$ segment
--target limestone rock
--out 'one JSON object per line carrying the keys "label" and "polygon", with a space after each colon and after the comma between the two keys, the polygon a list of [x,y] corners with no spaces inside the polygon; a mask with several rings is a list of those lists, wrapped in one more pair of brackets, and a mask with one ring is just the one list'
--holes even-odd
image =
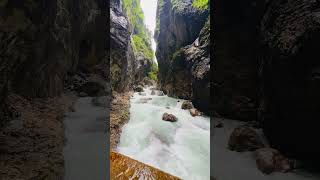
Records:
{"label": "limestone rock", "polygon": [[176,117],[172,114],[164,113],[162,117],[162,120],[172,122],[176,122],[178,120],[177,117]]}
{"label": "limestone rock", "polygon": [[195,107],[193,105],[192,102],[188,101],[184,101],[181,106],[182,109],[191,109]]}
{"label": "limestone rock", "polygon": [[243,126],[238,126],[240,127],[235,128],[231,134],[229,140],[228,144],[228,148],[233,151],[243,152],[244,151],[253,151],[257,149],[262,148],[265,146],[261,138],[257,132],[252,128]]}

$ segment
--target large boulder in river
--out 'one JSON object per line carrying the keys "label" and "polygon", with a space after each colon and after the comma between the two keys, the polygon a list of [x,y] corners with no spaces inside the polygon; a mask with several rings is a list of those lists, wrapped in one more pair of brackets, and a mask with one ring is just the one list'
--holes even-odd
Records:
{"label": "large boulder in river", "polygon": [[162,117],[162,120],[172,122],[176,122],[178,120],[177,117],[172,114],[164,113]]}
{"label": "large boulder in river", "polygon": [[285,157],[277,150],[270,148],[261,148],[263,149],[259,149],[255,152],[256,160],[256,164],[258,169],[262,172],[266,174],[269,174],[275,171],[282,172],[287,172],[292,169],[291,168],[290,161]]}
{"label": "large boulder in river", "polygon": [[192,102],[188,101],[184,101],[181,106],[182,109],[191,109],[195,107],[193,105]]}
{"label": "large boulder in river", "polygon": [[257,149],[265,147],[265,146],[262,139],[257,132],[253,128],[244,126],[240,126],[236,128],[235,128],[231,134],[229,140],[228,144],[228,148],[233,151],[243,152],[244,151],[253,151]]}

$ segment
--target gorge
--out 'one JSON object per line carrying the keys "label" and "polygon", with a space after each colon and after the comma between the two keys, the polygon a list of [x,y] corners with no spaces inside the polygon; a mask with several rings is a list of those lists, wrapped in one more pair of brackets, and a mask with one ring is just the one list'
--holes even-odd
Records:
{"label": "gorge", "polygon": [[[209,100],[210,88],[209,83],[210,59],[209,55],[210,33],[209,6],[207,1],[197,7],[193,1],[175,1],[167,0],[153,1],[125,0],[123,2],[114,0],[114,7],[111,6],[111,44],[114,48],[111,52],[111,72],[113,96],[110,118],[112,150],[149,165],[179,178],[204,179],[210,179],[210,123],[208,115],[210,114]],[[190,110],[181,109],[182,103],[187,100],[191,100],[197,110],[192,110],[197,113],[203,112],[206,114],[193,117]],[[178,122],[165,122],[162,117],[166,113],[170,113],[176,118]],[[113,176],[124,178],[129,178],[126,173],[120,173]],[[114,158],[110,164],[119,165],[120,163]],[[135,171],[134,175],[142,172],[129,168],[128,172]],[[127,167],[119,166],[111,168],[123,169]],[[157,55],[154,57],[155,46]],[[198,148],[193,148],[196,143]],[[154,37],[157,46],[153,41]],[[197,154],[193,157],[189,155]],[[133,89],[135,93],[131,94]],[[151,175],[157,176],[157,173]]]}

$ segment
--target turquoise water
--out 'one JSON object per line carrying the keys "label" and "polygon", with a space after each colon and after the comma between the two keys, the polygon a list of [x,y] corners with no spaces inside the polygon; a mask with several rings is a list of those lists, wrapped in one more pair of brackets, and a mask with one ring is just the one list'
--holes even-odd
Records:
{"label": "turquoise water", "polygon": [[[192,117],[188,110],[181,109],[182,100],[177,99],[164,96],[152,96],[150,89],[145,89],[147,96],[141,96],[136,93],[131,100],[130,119],[128,123],[123,127],[119,145],[117,150],[121,153],[181,178],[191,180],[206,180],[210,179],[210,121],[208,117]],[[178,122],[167,122],[162,120],[162,116],[165,112],[173,114],[178,118]],[[146,103],[140,103],[141,98],[153,98]]]}

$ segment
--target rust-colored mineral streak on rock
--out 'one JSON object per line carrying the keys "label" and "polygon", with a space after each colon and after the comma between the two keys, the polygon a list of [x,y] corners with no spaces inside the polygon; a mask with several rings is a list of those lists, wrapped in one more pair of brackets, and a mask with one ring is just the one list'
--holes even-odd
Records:
{"label": "rust-colored mineral streak on rock", "polygon": [[135,180],[141,179],[148,180],[179,180],[179,178],[166,173],[158,169],[152,167],[121,154],[114,152],[110,152],[110,165],[111,163],[110,178],[112,180],[126,180],[130,179]]}

